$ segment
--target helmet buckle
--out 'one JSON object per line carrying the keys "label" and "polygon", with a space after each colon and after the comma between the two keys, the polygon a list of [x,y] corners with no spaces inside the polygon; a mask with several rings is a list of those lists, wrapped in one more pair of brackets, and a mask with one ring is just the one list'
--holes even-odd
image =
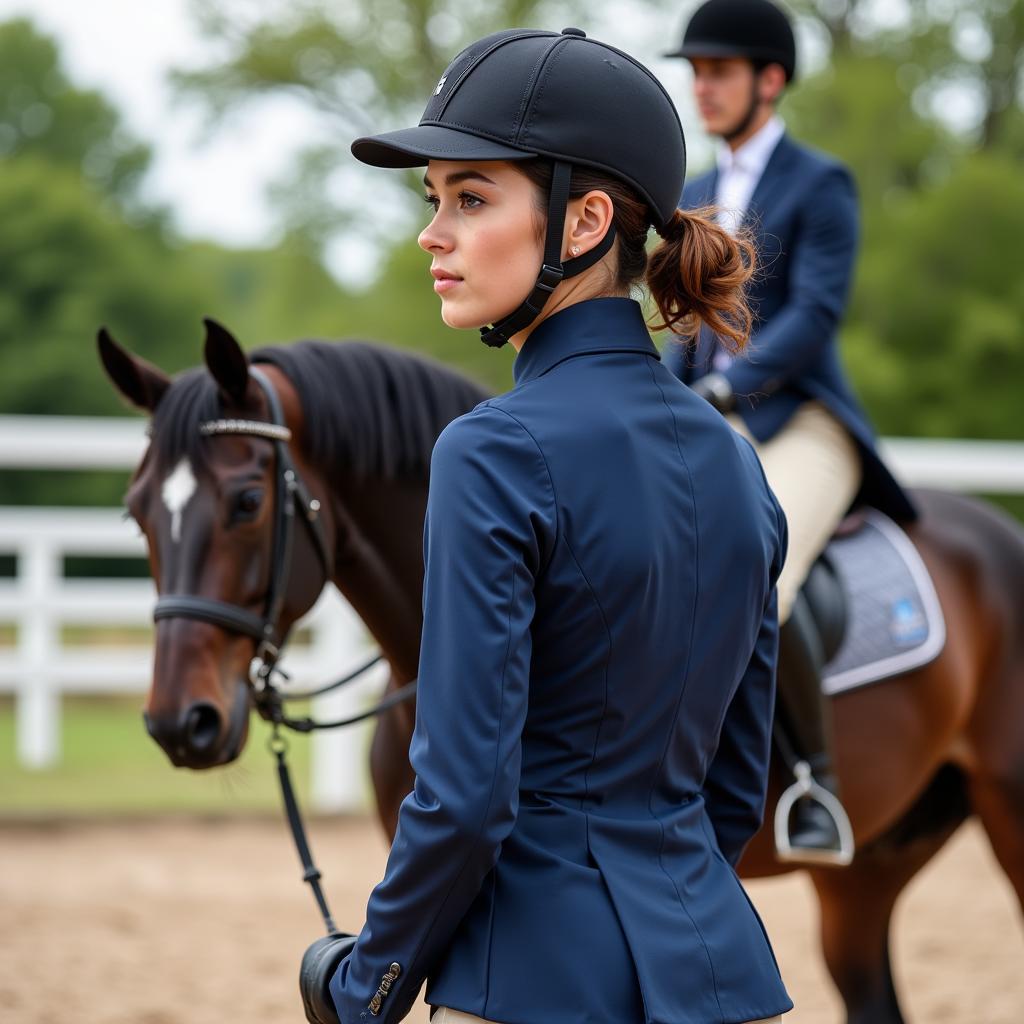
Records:
{"label": "helmet buckle", "polygon": [[536,283],[536,287],[549,294],[554,290],[564,277],[564,271],[561,266],[553,267],[545,263],[541,269]]}

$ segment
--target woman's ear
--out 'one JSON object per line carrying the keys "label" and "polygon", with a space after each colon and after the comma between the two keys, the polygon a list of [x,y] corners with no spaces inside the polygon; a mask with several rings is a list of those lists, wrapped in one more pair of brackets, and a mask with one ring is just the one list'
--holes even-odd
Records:
{"label": "woman's ear", "polygon": [[577,199],[571,200],[568,205],[563,240],[563,261],[583,255],[591,250],[601,242],[611,227],[614,215],[614,206],[608,194],[599,190],[594,190]]}

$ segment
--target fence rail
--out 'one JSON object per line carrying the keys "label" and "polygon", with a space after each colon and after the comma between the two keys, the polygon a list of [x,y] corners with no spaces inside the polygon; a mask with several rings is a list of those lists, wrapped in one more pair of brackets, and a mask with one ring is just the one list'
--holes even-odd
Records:
{"label": "fence rail", "polygon": [[[18,757],[23,765],[43,769],[60,758],[60,701],[64,693],[144,693],[151,673],[148,649],[75,644],[64,638],[66,627],[148,627],[156,594],[150,580],[78,580],[64,578],[64,559],[74,555],[143,556],[145,548],[136,528],[113,509],[0,507],[0,554],[13,554],[18,564],[14,579],[0,579],[0,624],[13,623],[17,635],[13,647],[0,647],[0,691],[15,694]],[[0,416],[0,469],[131,469],[141,456],[147,443],[142,422],[138,419]],[[985,493],[1024,493],[1024,442],[1003,442],[890,438],[882,441],[883,454],[906,484]],[[369,645],[364,628],[332,586],[298,628],[308,628],[312,642],[290,649],[285,665],[301,686],[336,676],[361,659]],[[312,738],[313,802],[319,810],[352,810],[365,802],[366,724],[336,734],[318,734]],[[313,712],[326,718],[350,714],[380,692],[387,672],[383,666],[353,688],[318,699]]]}

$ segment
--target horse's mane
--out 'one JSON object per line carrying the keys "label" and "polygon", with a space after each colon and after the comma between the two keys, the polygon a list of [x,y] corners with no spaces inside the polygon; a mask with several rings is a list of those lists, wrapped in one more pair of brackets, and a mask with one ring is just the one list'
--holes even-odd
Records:
{"label": "horse's mane", "polygon": [[[253,364],[273,364],[286,375],[297,390],[303,411],[311,458],[320,466],[341,468],[357,476],[426,477],[435,440],[449,421],[466,412],[489,396],[482,387],[460,374],[426,358],[381,345],[357,341],[333,342],[307,340],[287,345],[266,346],[250,354]],[[180,374],[157,407],[152,430],[155,452],[162,465],[172,466],[185,455],[198,467],[206,461],[198,423],[221,416],[217,384],[205,369],[199,368]]]}

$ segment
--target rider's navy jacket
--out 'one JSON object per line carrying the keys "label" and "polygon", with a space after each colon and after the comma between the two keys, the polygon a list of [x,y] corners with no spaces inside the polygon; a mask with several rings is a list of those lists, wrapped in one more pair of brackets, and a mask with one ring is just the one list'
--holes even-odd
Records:
{"label": "rider's navy jacket", "polygon": [[[776,434],[805,400],[819,400],[847,429],[860,449],[863,467],[862,487],[856,501],[875,506],[901,521],[916,517],[908,497],[877,456],[873,431],[845,377],[838,354],[837,331],[846,304],[857,248],[858,216],[855,186],[847,169],[830,158],[801,146],[784,134],[770,157],[748,207],[743,223],[754,232],[762,270],[749,292],[756,319],[749,350],[724,371],[739,401],[737,410],[753,436],[763,442]],[[671,342],[664,353],[665,363],[688,385],[710,372],[717,342],[712,332],[704,328],[693,351]],[[680,205],[690,210],[715,204],[718,168],[686,184]]]}
{"label": "rider's navy jacket", "polygon": [[427,1001],[508,1024],[721,1024],[769,1017],[791,1008],[765,933],[732,867],[762,820],[773,708],[777,628],[774,585],[785,554],[785,522],[751,447],[661,364],[637,304],[625,298],[587,300],[555,314],[535,328],[515,362],[516,387],[448,425],[434,449],[425,537],[426,572],[417,718],[411,751],[416,787],[403,803],[385,877],[370,897],[365,928],[330,986],[342,1022],[401,1020],[428,978]]}

